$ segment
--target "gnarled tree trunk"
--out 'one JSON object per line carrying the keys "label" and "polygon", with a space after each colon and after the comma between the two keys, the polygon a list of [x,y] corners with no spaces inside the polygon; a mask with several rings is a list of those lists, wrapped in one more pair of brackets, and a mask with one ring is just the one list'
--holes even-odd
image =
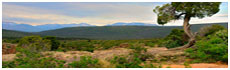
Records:
{"label": "gnarled tree trunk", "polygon": [[190,28],[191,26],[189,23],[189,22],[191,18],[191,15],[190,17],[187,13],[184,18],[183,28],[185,33],[186,33],[187,36],[188,34],[189,39],[188,43],[185,45],[177,48],[173,48],[169,50],[176,50],[185,49],[193,46],[196,41],[195,40],[196,32],[195,34],[191,32]]}

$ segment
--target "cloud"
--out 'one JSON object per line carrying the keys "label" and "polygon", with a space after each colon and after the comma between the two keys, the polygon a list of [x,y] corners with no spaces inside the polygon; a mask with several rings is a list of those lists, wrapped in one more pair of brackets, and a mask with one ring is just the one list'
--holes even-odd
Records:
{"label": "cloud", "polygon": [[[156,14],[152,12],[152,11],[155,6],[165,4],[163,3],[144,3],[140,2],[130,3],[124,2],[126,3],[87,3],[74,2],[60,3],[9,3],[3,2],[3,21],[10,22],[22,23],[34,25],[51,24],[60,24],[81,23],[86,23],[100,26],[114,23],[119,22],[128,22],[126,23],[135,22],[140,22],[147,23],[156,24],[156,20],[157,18]],[[227,13],[222,12],[210,17],[202,19],[193,18],[190,23],[217,22],[227,22]],[[170,22],[170,23],[166,25],[181,25],[183,21],[179,19],[179,21]],[[222,8],[221,11],[223,11]]]}

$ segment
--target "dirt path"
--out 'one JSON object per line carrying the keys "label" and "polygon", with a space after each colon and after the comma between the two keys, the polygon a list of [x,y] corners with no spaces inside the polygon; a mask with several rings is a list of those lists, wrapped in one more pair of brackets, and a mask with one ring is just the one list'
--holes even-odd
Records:
{"label": "dirt path", "polygon": [[160,47],[158,48],[149,48],[147,49],[147,53],[149,53],[153,55],[167,56],[172,56],[179,55],[183,55],[184,53],[184,51],[182,50],[176,50],[170,51],[166,48],[164,47]]}
{"label": "dirt path", "polygon": [[2,57],[2,61],[10,61],[14,60],[14,59],[16,56],[16,54],[3,54]]}

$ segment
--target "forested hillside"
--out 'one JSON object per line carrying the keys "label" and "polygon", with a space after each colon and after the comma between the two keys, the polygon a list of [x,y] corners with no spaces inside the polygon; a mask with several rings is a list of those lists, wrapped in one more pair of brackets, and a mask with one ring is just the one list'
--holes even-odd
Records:
{"label": "forested hillside", "polygon": [[[128,39],[143,39],[156,38],[160,38],[164,37],[169,34],[172,29],[179,28],[183,28],[180,26],[102,26],[100,27],[73,27],[58,29],[54,30],[50,30],[41,32],[32,33],[20,32],[16,31],[6,30],[3,29],[3,37],[21,37],[31,35],[40,35],[44,36],[48,35],[51,36],[55,36],[65,38],[83,38],[94,39],[111,40]],[[214,25],[212,24],[195,24],[197,25],[192,25],[192,31],[197,31],[202,27],[208,25]],[[218,23],[218,24],[223,26],[227,28],[228,24],[226,23]]]}
{"label": "forested hillside", "polygon": [[8,30],[2,29],[2,38],[15,38],[27,36],[34,35],[36,35],[31,33],[26,32],[22,32],[18,31]]}
{"label": "forested hillside", "polygon": [[[115,40],[120,39],[142,39],[155,38],[159,38],[164,37],[169,34],[172,29],[179,28],[183,29],[182,28],[181,26],[105,26],[101,27],[76,27],[66,28],[54,30],[45,31],[37,33],[37,34],[44,35],[48,35],[62,37],[71,37],[82,38],[99,39],[111,39]],[[194,31],[198,31],[201,27],[208,25],[213,25],[211,24],[195,24],[197,25],[193,25],[191,29]],[[225,24],[219,24],[226,27],[228,26],[227,23],[223,23]]]}

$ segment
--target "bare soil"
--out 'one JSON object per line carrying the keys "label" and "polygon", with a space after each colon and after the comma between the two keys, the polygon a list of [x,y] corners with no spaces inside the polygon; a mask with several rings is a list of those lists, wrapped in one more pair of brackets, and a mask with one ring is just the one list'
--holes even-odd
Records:
{"label": "bare soil", "polygon": [[[81,51],[75,51],[61,52],[53,51],[43,52],[43,54],[47,57],[53,57],[57,59],[64,60],[68,63],[74,61],[78,61],[80,58],[80,56],[92,56],[93,58],[97,58],[103,60],[105,60],[113,58],[114,56],[123,55],[128,55],[128,54],[133,51],[131,49],[123,48],[112,48],[114,49],[102,50],[97,50],[92,53],[93,52]],[[156,48],[147,47],[147,53],[155,56],[156,58],[154,59],[162,60],[162,57],[167,57],[166,61],[162,61],[159,63],[163,65],[161,66],[164,68],[186,68],[184,64],[185,58],[183,57],[184,53],[183,50],[177,50],[171,51],[164,47],[154,47]],[[209,63],[198,63],[194,64],[190,64],[188,65],[192,68],[227,68],[228,66],[227,64]],[[16,55],[14,54],[3,54],[2,60],[5,61],[10,61],[14,60],[14,59]],[[175,58],[173,57],[178,56]]]}

